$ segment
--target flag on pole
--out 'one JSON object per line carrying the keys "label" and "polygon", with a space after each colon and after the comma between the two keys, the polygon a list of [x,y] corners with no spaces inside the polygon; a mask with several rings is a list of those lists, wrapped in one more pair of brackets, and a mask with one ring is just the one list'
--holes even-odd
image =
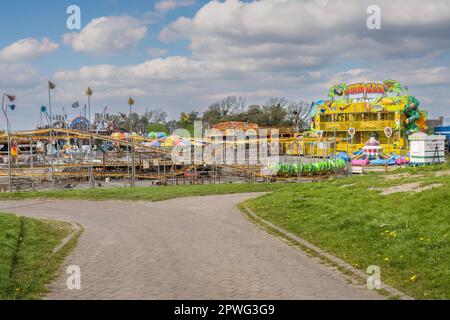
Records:
{"label": "flag on pole", "polygon": [[134,105],[135,101],[130,97],[128,100],[128,104],[131,106],[132,105]]}
{"label": "flag on pole", "polygon": [[86,91],[86,95],[88,96],[92,96],[93,95],[93,91],[89,86]]}
{"label": "flag on pole", "polygon": [[119,114],[122,119],[126,119],[128,117],[123,113],[119,112]]}
{"label": "flag on pole", "polygon": [[11,148],[11,156],[15,158],[18,158],[20,151],[17,144],[15,143],[14,143]]}
{"label": "flag on pole", "polygon": [[184,112],[182,112],[180,117],[181,121],[185,122],[189,121],[190,117],[189,114],[188,114]]}
{"label": "flag on pole", "polygon": [[15,101],[16,97],[12,95],[6,95],[9,101],[11,102]]}
{"label": "flag on pole", "polygon": [[56,88],[56,87],[55,83],[54,83],[50,81],[48,81],[48,86],[49,90],[52,90]]}
{"label": "flag on pole", "polygon": [[72,104],[72,108],[78,108],[79,106],[79,102],[77,102],[79,101],[75,102]]}

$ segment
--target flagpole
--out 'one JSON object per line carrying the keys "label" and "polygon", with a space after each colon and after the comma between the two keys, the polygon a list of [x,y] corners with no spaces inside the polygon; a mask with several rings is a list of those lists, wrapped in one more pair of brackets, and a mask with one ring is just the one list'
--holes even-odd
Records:
{"label": "flagpole", "polygon": [[51,85],[49,81],[48,91],[49,107],[49,111],[50,121],[51,127],[53,126],[52,119],[52,115],[51,98]]}
{"label": "flagpole", "polygon": [[92,135],[91,115],[91,110],[90,99],[93,94],[92,88],[88,87],[86,94],[88,97],[88,102],[89,132],[89,160],[90,164],[89,169],[89,181],[92,188],[96,187],[95,186],[95,180],[93,174],[93,152],[92,147],[93,149],[92,142],[92,138],[91,133]]}
{"label": "flagpole", "polygon": [[50,159],[51,167],[51,189],[54,189],[55,185],[54,164],[54,160],[53,131],[52,111],[51,100],[51,90],[56,87],[49,80],[48,85],[48,93],[49,107],[49,111],[50,123],[49,121],[50,127],[50,144],[51,148],[50,149],[51,155]]}
{"label": "flagpole", "polygon": [[2,101],[2,110],[5,116],[7,124],[7,131],[8,151],[8,189],[11,194],[12,190],[12,178],[11,159],[11,152],[10,147],[11,143],[10,134],[10,123],[7,114],[7,109],[5,110],[4,106],[4,102],[6,94],[3,94]]}
{"label": "flagpole", "polygon": [[132,111],[131,107],[136,102],[130,97],[128,101],[129,107],[129,113],[130,127],[130,131],[131,151],[131,168],[130,187],[135,187],[135,175],[136,171],[135,164],[134,151],[133,132],[132,116],[131,118]]}

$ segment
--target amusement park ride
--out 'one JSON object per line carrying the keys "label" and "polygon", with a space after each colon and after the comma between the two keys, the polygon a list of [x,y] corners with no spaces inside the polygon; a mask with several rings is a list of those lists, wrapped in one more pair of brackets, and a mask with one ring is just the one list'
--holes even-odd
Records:
{"label": "amusement park ride", "polygon": [[[387,80],[381,83],[360,83],[347,85],[343,84],[335,85],[330,89],[328,99],[314,102],[311,109],[311,130],[305,134],[299,137],[301,147],[292,151],[297,154],[323,154],[322,148],[326,147],[328,152],[345,152],[349,154],[363,150],[368,142],[373,143],[377,140],[377,158],[381,153],[388,154],[407,155],[409,151],[408,136],[413,133],[426,131],[427,112],[419,110],[420,102],[408,92],[408,88],[401,85],[397,80]],[[308,147],[312,144],[313,148]]]}
{"label": "amusement park ride", "polygon": [[[153,184],[187,184],[203,183],[275,181],[298,181],[343,173],[350,162],[354,165],[378,165],[406,164],[409,151],[408,135],[426,130],[426,113],[418,109],[421,103],[396,81],[388,80],[381,83],[362,83],[349,85],[341,84],[331,88],[328,99],[315,101],[310,109],[311,128],[308,132],[281,135],[275,139],[269,136],[257,138],[279,145],[280,163],[270,165],[270,173],[264,173],[264,164],[250,161],[250,138],[232,141],[232,148],[237,149],[243,146],[246,158],[243,162],[229,163],[222,156],[220,161],[208,161],[204,158],[199,162],[174,163],[172,157],[172,149],[178,145],[188,145],[189,154],[199,147],[203,150],[218,141],[207,138],[185,138],[153,132],[144,134],[117,131],[106,107],[101,114],[96,114],[92,126],[86,116],[82,114],[69,123],[65,114],[53,116],[48,126],[41,126],[38,130],[25,132],[7,132],[0,135],[0,179],[4,179],[0,186],[8,190],[34,188],[58,187],[71,186],[95,180],[95,185],[117,182],[134,186],[134,181],[149,181]],[[259,129],[258,124],[234,123],[220,123],[213,128],[218,131],[239,130],[245,133]],[[225,152],[225,147],[216,152]]]}

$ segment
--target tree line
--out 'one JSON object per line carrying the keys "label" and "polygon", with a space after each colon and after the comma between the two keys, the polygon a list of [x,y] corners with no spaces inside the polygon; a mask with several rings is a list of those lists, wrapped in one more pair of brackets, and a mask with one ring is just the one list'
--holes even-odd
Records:
{"label": "tree line", "polygon": [[233,96],[228,96],[217,101],[210,105],[206,111],[201,115],[196,111],[181,114],[179,120],[169,120],[166,112],[160,109],[150,110],[141,115],[134,113],[130,115],[121,114],[113,116],[111,120],[113,121],[115,127],[121,130],[130,131],[130,124],[135,132],[164,132],[169,133],[178,128],[186,129],[192,132],[195,121],[202,121],[205,126],[213,126],[218,123],[225,122],[243,122],[254,123],[264,127],[289,127],[299,131],[308,129],[309,123],[309,115],[311,103],[303,101],[290,101],[284,98],[277,97],[269,99],[266,103],[259,105],[247,105],[246,101],[243,97]]}

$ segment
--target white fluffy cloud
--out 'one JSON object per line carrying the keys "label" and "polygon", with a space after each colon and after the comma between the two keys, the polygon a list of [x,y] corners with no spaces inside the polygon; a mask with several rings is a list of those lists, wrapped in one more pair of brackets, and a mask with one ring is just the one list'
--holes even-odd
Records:
{"label": "white fluffy cloud", "polygon": [[0,85],[2,89],[7,91],[27,88],[36,86],[40,80],[40,75],[38,71],[28,65],[24,64],[8,63],[4,63],[0,62],[0,70],[2,70],[2,77],[0,77]]}
{"label": "white fluffy cloud", "polygon": [[131,49],[136,47],[142,39],[144,39],[147,33],[147,27],[138,19],[128,16],[110,16],[97,18],[93,20],[84,28],[78,33],[66,33],[63,38],[66,44],[70,44],[75,51],[86,52],[103,55]]}
{"label": "white fluffy cloud", "polygon": [[50,41],[47,37],[39,40],[32,38],[25,38],[18,41],[7,46],[0,50],[0,61],[6,61],[21,62],[37,58],[53,52],[59,48],[58,44]]}
{"label": "white fluffy cloud", "polygon": [[0,77],[0,85],[3,91],[12,93],[19,91],[27,90],[38,85],[41,80],[41,73],[32,65],[31,61],[38,59],[38,58],[49,54],[55,51],[59,48],[58,44],[53,42],[47,38],[43,38],[40,40],[32,38],[26,38],[17,41],[7,46],[0,50],[0,70],[2,70],[2,77]]}
{"label": "white fluffy cloud", "polygon": [[425,2],[420,0],[397,1],[381,0],[377,2],[381,9],[382,30],[371,31],[366,28],[367,8],[374,1],[364,0],[331,0],[327,1],[311,0],[304,1],[286,0],[269,0],[246,2],[235,0],[227,0],[223,2],[212,1],[201,8],[193,18],[180,17],[160,32],[160,39],[166,42],[187,38],[191,43],[190,47],[197,55],[226,54],[233,56],[271,54],[281,55],[279,51],[288,46],[287,54],[293,51],[316,58],[333,54],[337,56],[343,53],[355,56],[365,56],[369,53],[381,55],[403,55],[421,54],[426,50],[435,50],[449,47],[450,35],[447,31],[450,27],[450,2],[443,0]]}
{"label": "white fluffy cloud", "polygon": [[[388,78],[397,78],[412,87],[426,100],[435,95],[443,96],[443,92],[431,91],[430,84],[441,85],[450,85],[449,72],[443,57],[450,53],[450,2],[446,0],[423,1],[419,0],[398,1],[380,0],[375,3],[381,8],[382,30],[369,30],[366,26],[368,15],[366,11],[369,5],[375,4],[370,0],[272,0],[252,1],[227,0],[208,2],[192,18],[180,17],[160,31],[160,39],[165,42],[176,41],[180,39],[189,41],[193,59],[226,62],[235,69],[242,69],[247,71],[243,78],[248,79],[255,77],[261,88],[279,89],[287,95],[301,95],[306,98],[323,95],[329,86],[338,81],[382,80]],[[444,104],[431,106],[432,113],[448,113]],[[294,92],[296,85],[299,92]],[[280,89],[279,83],[285,87]]]}
{"label": "white fluffy cloud", "polygon": [[191,5],[195,4],[195,0],[160,0],[162,1],[158,1],[155,5],[155,9],[159,12],[164,12],[175,9],[181,7],[191,6]]}

